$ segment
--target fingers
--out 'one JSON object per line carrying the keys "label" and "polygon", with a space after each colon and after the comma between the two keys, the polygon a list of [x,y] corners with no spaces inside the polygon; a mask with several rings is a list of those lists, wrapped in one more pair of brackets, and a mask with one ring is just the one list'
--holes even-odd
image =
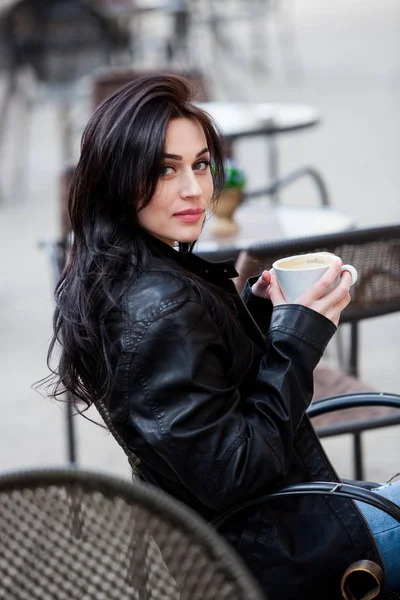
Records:
{"label": "fingers", "polygon": [[338,284],[334,289],[324,296],[329,303],[333,305],[340,301],[343,297],[350,296],[349,292],[351,287],[352,279],[351,274],[347,271],[343,271],[340,276],[340,280]]}
{"label": "fingers", "polygon": [[326,294],[334,283],[337,278],[340,274],[341,267],[343,263],[340,258],[337,258],[330,266],[327,270],[322,276],[312,287],[310,291],[314,300],[320,298]]}
{"label": "fingers", "polygon": [[348,292],[334,305],[329,307],[326,311],[324,316],[330,319],[337,327],[339,322],[340,318],[342,312],[351,301],[350,293]]}
{"label": "fingers", "polygon": [[341,301],[343,297],[350,296],[351,278],[350,272],[344,271],[340,276],[340,280],[336,287],[324,294],[324,295],[320,300],[321,306],[331,306],[336,304]]}
{"label": "fingers", "polygon": [[269,289],[271,278],[269,271],[265,270],[252,287],[252,293],[256,296],[264,298],[269,300]]}
{"label": "fingers", "polygon": [[321,314],[332,321],[337,327],[341,313],[344,310],[351,300],[350,294],[351,280],[352,282],[351,274],[345,271],[341,275],[341,279],[337,286],[331,291],[325,289],[326,283],[322,288],[318,288],[318,295],[323,288],[325,291],[321,298],[312,298],[312,292],[309,298],[303,304]]}
{"label": "fingers", "polygon": [[260,278],[265,285],[269,286],[271,282],[271,274],[268,270],[264,270]]}
{"label": "fingers", "polygon": [[275,274],[272,268],[270,273],[271,277],[271,282],[269,290],[269,293],[272,304],[275,306],[283,304],[287,304],[285,299],[280,288]]}
{"label": "fingers", "polygon": [[[333,322],[337,326],[342,312],[350,302],[350,290],[352,279],[351,274],[347,271],[341,272],[342,261],[338,258],[329,268],[319,280],[308,290],[299,296],[295,303],[301,304],[321,314]],[[339,279],[338,285],[334,285],[338,279]]]}

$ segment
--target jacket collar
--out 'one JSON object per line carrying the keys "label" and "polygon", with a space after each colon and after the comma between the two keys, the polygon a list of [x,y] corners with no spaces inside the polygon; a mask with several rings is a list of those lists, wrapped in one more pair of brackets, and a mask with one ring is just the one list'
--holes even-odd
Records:
{"label": "jacket collar", "polygon": [[173,248],[164,242],[144,231],[144,237],[149,244],[151,251],[158,256],[166,256],[174,260],[185,268],[192,271],[205,278],[220,281],[237,277],[238,273],[235,268],[234,259],[222,261],[209,261],[191,252],[182,252],[177,249]]}
{"label": "jacket collar", "polygon": [[238,273],[235,268],[233,259],[215,262],[206,260],[190,252],[181,252],[144,231],[144,237],[153,255],[161,258],[166,256],[174,260],[186,269],[191,271],[223,289],[232,295],[237,309],[240,315],[246,332],[249,338],[263,350],[266,341],[261,331],[251,315],[248,311],[238,293],[234,283],[230,279],[237,277]]}

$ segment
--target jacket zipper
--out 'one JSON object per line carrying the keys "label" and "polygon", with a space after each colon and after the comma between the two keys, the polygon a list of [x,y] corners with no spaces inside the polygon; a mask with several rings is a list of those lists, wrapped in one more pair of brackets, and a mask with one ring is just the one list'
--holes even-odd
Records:
{"label": "jacket zipper", "polygon": [[[381,564],[384,574],[384,583],[385,583],[387,576],[386,568],[380,549],[377,544],[369,524],[355,501],[353,503],[357,512],[358,512],[364,522],[370,536],[372,543],[381,562]],[[323,456],[326,464],[331,473],[336,479],[339,483],[343,483],[336,470],[332,464],[327,454],[323,451]],[[313,434],[323,449],[321,441],[309,417],[307,417]]]}

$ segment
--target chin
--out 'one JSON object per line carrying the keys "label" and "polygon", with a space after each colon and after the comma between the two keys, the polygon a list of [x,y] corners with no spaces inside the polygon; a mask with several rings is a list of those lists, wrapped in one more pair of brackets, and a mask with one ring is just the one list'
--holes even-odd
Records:
{"label": "chin", "polygon": [[190,244],[197,241],[199,236],[179,236],[179,238],[175,240],[180,243],[188,243]]}
{"label": "chin", "polygon": [[174,239],[179,242],[182,243],[191,243],[196,241],[199,237],[201,233],[202,229],[201,227],[197,227],[195,228],[191,228],[191,230],[181,231],[177,232],[177,234]]}

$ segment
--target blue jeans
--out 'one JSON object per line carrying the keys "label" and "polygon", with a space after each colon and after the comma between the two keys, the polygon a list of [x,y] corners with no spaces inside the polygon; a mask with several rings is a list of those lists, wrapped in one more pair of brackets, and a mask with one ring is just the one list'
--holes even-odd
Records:
{"label": "blue jeans", "polygon": [[[357,501],[356,503],[362,512],[370,527],[382,556],[386,569],[387,577],[385,591],[387,593],[396,591],[400,591],[400,524],[386,513],[370,505]],[[387,498],[400,506],[400,481],[376,487],[374,491]]]}

